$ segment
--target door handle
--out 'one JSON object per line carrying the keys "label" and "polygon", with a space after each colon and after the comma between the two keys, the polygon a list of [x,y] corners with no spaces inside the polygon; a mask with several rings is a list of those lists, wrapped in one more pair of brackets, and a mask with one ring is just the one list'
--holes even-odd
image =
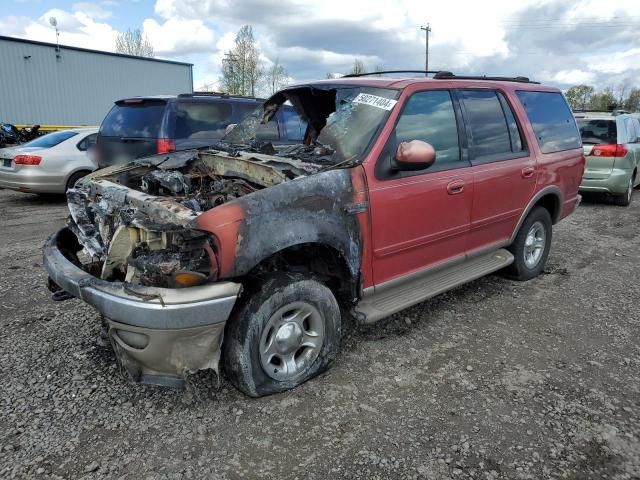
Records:
{"label": "door handle", "polygon": [[450,182],[447,186],[447,190],[448,194],[453,195],[462,193],[464,190],[464,185],[465,185],[464,181],[460,180]]}
{"label": "door handle", "polygon": [[525,178],[531,178],[535,172],[535,168],[533,167],[524,167],[521,172],[522,177]]}

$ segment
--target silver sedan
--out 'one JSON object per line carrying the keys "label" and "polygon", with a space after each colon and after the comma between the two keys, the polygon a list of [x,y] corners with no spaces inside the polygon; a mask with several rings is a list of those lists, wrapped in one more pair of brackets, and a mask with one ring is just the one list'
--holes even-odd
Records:
{"label": "silver sedan", "polygon": [[97,169],[97,163],[90,158],[90,152],[96,141],[98,128],[78,128],[49,133],[22,145],[0,149],[0,187],[30,193],[54,194],[63,193],[74,184],[80,178]]}

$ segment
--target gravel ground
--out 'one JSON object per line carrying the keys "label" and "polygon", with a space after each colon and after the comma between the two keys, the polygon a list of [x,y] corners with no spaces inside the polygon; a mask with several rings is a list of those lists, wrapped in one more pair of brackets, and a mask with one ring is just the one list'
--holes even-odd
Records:
{"label": "gravel ground", "polygon": [[191,379],[183,392],[131,384],[116,365],[113,353],[94,344],[100,327],[96,313],[77,300],[54,304],[49,298],[41,265],[41,245],[48,234],[63,224],[67,209],[62,201],[0,190],[0,478],[217,478],[312,479],[341,478],[613,479],[640,479],[640,193],[629,209],[589,200],[554,230],[553,248],[544,276],[521,284],[494,274],[419,305],[374,326],[349,328],[334,369],[294,391],[261,399],[248,399],[212,373],[201,373]]}

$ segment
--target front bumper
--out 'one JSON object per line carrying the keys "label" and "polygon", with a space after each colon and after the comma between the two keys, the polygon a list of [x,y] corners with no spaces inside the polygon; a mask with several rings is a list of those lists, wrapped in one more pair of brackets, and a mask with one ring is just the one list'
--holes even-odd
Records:
{"label": "front bumper", "polygon": [[581,192],[607,193],[617,195],[626,193],[629,181],[632,175],[632,170],[613,168],[610,174],[607,178],[589,178],[589,172],[587,168],[582,182],[579,188]]}
{"label": "front bumper", "polygon": [[182,380],[186,373],[206,368],[217,368],[224,326],[243,287],[235,282],[222,282],[181,289],[172,289],[136,286],[103,280],[81,269],[67,257],[78,248],[77,238],[69,229],[65,228],[49,237],[44,246],[43,263],[51,279],[63,290],[93,306],[105,317],[109,327],[109,334],[119,361],[129,372],[135,380],[146,383],[173,384]]}

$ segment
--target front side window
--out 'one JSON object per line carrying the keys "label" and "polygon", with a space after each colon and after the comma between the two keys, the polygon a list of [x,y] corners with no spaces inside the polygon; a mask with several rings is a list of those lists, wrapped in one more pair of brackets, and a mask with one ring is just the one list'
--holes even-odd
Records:
{"label": "front side window", "polygon": [[456,118],[450,93],[445,90],[433,90],[415,93],[408,100],[396,125],[395,133],[397,144],[406,141],[421,140],[431,144],[436,152],[436,165],[460,161],[460,151]]}
{"label": "front side window", "polygon": [[464,111],[470,138],[469,141],[473,159],[484,157],[513,153],[510,129],[509,125],[496,91],[490,90],[461,90],[459,92]]}
{"label": "front side window", "polygon": [[557,92],[517,91],[517,95],[523,106],[530,121],[542,153],[550,153],[573,149],[581,147],[581,139],[572,113],[563,95]]}

